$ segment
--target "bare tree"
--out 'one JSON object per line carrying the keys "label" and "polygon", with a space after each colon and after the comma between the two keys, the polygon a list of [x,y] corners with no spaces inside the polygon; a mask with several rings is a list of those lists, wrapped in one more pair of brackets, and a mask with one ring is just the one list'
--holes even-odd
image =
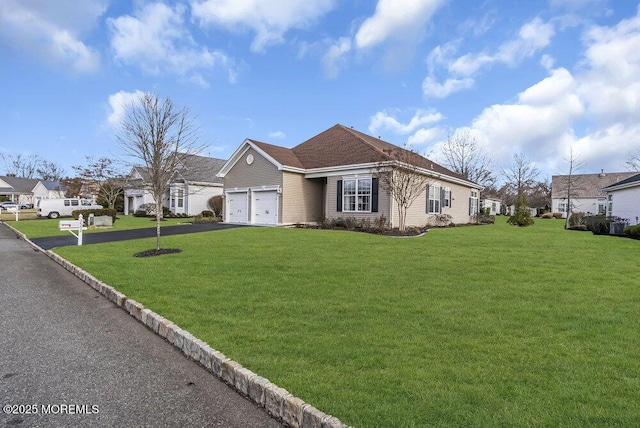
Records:
{"label": "bare tree", "polygon": [[634,171],[640,171],[640,149],[638,149],[635,154],[631,154],[629,159],[626,163],[627,166],[629,170]]}
{"label": "bare tree", "polygon": [[527,158],[522,153],[514,155],[512,164],[508,169],[503,169],[503,173],[505,177],[507,186],[519,194],[535,184],[539,172]]}
{"label": "bare tree", "polygon": [[492,162],[489,156],[479,147],[476,139],[472,137],[468,131],[455,133],[453,136],[449,135],[442,149],[442,153],[445,159],[445,164],[448,168],[457,173],[462,175],[469,180],[485,187],[490,187],[495,185],[496,179],[492,171]]}
{"label": "bare tree", "polygon": [[569,153],[569,157],[564,159],[568,165],[566,196],[566,216],[564,228],[567,229],[570,227],[570,217],[573,210],[573,198],[576,190],[575,187],[575,173],[584,166],[584,162],[580,161],[579,160],[580,155],[574,153],[572,146]]}
{"label": "bare tree", "polygon": [[59,181],[63,179],[66,174],[66,172],[63,167],[56,163],[43,160],[37,168],[36,172],[39,177],[43,180],[50,181]]}
{"label": "bare tree", "polygon": [[121,123],[121,127],[116,137],[125,154],[134,161],[133,164],[140,163],[145,167],[149,176],[147,186],[155,201],[156,207],[156,234],[157,240],[156,251],[160,251],[161,222],[163,213],[163,201],[176,171],[183,165],[186,157],[203,149],[203,147],[198,145],[194,118],[186,107],[178,108],[170,98],[160,99],[158,95],[150,93],[143,93],[134,102],[126,107],[126,111]]}
{"label": "bare tree", "polygon": [[64,191],[64,196],[68,198],[73,198],[78,197],[82,195],[83,186],[84,186],[83,182],[80,178],[76,177],[72,178],[68,177],[60,180],[60,182]]}
{"label": "bare tree", "polygon": [[425,191],[425,189],[432,179],[431,177],[421,172],[419,167],[416,165],[415,158],[419,156],[417,153],[407,150],[398,150],[390,155],[396,160],[382,162],[377,165],[375,174],[379,181],[381,187],[387,190],[395,203],[399,217],[399,222],[398,227],[401,232],[405,231],[407,212],[417,197]]}
{"label": "bare tree", "polygon": [[0,154],[5,164],[6,175],[25,178],[34,178],[38,168],[43,161],[41,157],[35,154],[24,156],[21,153],[16,155],[4,153]]}
{"label": "bare tree", "polygon": [[507,169],[503,169],[503,173],[506,179],[506,183],[507,187],[516,192],[517,196],[515,206],[515,213],[508,221],[512,224],[520,226],[527,226],[533,223],[528,205],[526,191],[534,185],[539,172],[523,154],[515,154],[512,165]]}
{"label": "bare tree", "polygon": [[115,204],[119,196],[123,195],[124,176],[117,162],[110,158],[104,157],[96,159],[90,156],[86,156],[86,164],[72,166],[83,183],[87,188],[94,189],[97,193],[97,197],[106,203],[109,208],[115,208]]}

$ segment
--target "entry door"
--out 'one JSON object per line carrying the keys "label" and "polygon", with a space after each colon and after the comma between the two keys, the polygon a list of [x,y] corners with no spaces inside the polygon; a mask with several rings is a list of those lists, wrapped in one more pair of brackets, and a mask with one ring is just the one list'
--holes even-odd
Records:
{"label": "entry door", "polygon": [[269,225],[278,225],[278,204],[277,191],[258,191],[253,193],[254,220],[254,224]]}
{"label": "entry door", "polygon": [[236,193],[227,193],[227,223],[247,223],[248,219],[247,206],[247,192],[240,192]]}

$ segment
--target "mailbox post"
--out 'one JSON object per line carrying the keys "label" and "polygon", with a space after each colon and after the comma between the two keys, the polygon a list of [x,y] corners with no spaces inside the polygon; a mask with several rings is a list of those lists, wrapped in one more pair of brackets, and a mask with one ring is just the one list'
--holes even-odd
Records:
{"label": "mailbox post", "polygon": [[[87,230],[83,223],[83,217],[81,213],[78,217],[78,220],[59,220],[59,230],[67,230],[73,235],[77,237],[78,241],[77,245],[81,246],[83,242],[83,230]],[[73,232],[76,230],[77,234]]]}

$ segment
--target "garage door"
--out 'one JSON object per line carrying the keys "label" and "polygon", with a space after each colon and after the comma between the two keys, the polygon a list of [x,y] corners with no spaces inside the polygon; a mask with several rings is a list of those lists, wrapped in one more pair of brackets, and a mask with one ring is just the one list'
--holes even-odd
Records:
{"label": "garage door", "polygon": [[253,192],[253,202],[254,224],[269,225],[278,225],[278,204],[277,191],[259,191],[257,192]]}
{"label": "garage door", "polygon": [[248,193],[245,192],[227,193],[227,223],[248,223],[248,217],[247,194]]}

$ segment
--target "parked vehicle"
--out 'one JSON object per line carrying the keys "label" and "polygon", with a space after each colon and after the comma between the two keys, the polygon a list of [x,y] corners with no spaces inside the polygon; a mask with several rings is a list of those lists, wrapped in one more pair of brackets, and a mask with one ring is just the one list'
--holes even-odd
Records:
{"label": "parked vehicle", "polygon": [[37,201],[37,217],[46,217],[54,219],[60,217],[71,216],[73,211],[87,209],[102,209],[103,205],[93,204],[91,200],[86,199],[68,198],[61,199],[42,199]]}
{"label": "parked vehicle", "polygon": [[5,209],[13,208],[17,207],[17,204],[14,202],[9,201],[5,201],[0,203],[0,208]]}
{"label": "parked vehicle", "polygon": [[[9,201],[5,201],[0,203],[0,207],[1,209],[5,209],[14,208],[18,206],[18,204],[14,202]],[[19,207],[21,209],[29,209],[33,207],[29,204],[20,204]]]}

